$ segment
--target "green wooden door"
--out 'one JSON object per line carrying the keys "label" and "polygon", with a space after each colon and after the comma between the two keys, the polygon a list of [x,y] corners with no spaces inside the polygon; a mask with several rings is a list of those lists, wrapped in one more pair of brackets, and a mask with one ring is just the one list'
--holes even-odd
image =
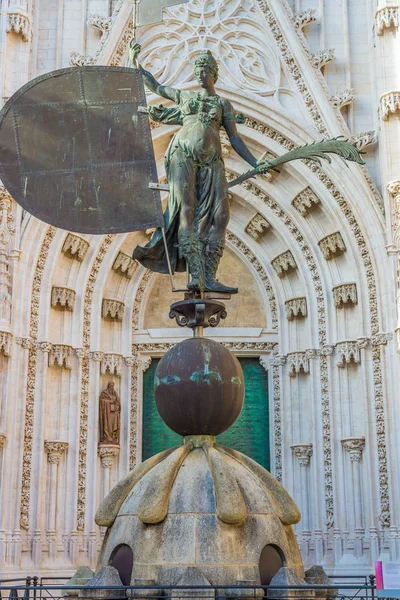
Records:
{"label": "green wooden door", "polygon": [[[244,373],[245,385],[245,397],[243,409],[236,423],[227,431],[218,437],[219,443],[233,448],[249,456],[269,470],[270,464],[269,432],[268,379],[267,373],[260,364],[258,358],[239,358]],[[160,359],[153,359],[150,368],[144,373],[143,392],[143,422],[142,455],[143,460],[165,449],[182,443],[182,438],[170,430],[161,419],[155,406],[153,385],[155,372]]]}

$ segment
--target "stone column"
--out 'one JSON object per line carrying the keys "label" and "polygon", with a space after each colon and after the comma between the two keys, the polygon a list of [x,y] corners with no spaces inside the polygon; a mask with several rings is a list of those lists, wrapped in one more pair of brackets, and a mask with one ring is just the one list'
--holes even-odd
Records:
{"label": "stone column", "polygon": [[98,453],[100,457],[103,470],[103,498],[105,498],[110,491],[111,473],[111,469],[113,465],[115,457],[119,455],[120,450],[120,446],[116,444],[99,444],[98,449]]}
{"label": "stone column", "polygon": [[[396,338],[397,351],[400,352],[400,179],[389,182],[390,183],[386,186],[392,200],[391,204],[392,222],[392,239],[393,243],[387,247],[388,253],[394,257],[394,265],[397,287],[396,291],[397,305],[397,321],[395,330]],[[400,166],[399,168],[399,176],[400,174]]]}
{"label": "stone column", "polygon": [[353,524],[355,535],[355,549],[356,557],[358,558],[362,556],[362,536],[364,532],[362,517],[362,506],[361,499],[362,497],[361,482],[360,463],[365,445],[365,437],[349,437],[341,440],[342,447],[349,455],[351,463],[352,481],[352,512]]}
{"label": "stone column", "polygon": [[49,507],[47,529],[47,533],[49,549],[49,554],[50,558],[55,559],[56,553],[56,527],[57,505],[58,473],[58,467],[62,455],[68,447],[68,442],[50,441],[45,441],[44,445],[49,465]]}
{"label": "stone column", "polygon": [[292,453],[297,459],[300,466],[301,507],[303,531],[302,534],[303,541],[302,548],[304,557],[307,557],[309,553],[309,544],[311,535],[310,528],[310,518],[309,511],[308,490],[309,485],[308,478],[308,468],[310,464],[310,460],[313,453],[313,447],[311,443],[302,443],[302,444],[291,445]]}

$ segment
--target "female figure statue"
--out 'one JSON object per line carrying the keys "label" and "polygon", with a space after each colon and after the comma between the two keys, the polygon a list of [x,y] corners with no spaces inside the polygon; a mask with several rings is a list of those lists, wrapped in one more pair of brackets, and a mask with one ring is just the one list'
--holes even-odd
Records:
{"label": "female figure statue", "polygon": [[[255,158],[239,135],[236,126],[236,114],[230,102],[216,94],[214,86],[218,77],[218,64],[209,50],[200,52],[195,62],[195,75],[200,87],[200,92],[186,91],[162,85],[147,71],[140,67],[146,87],[153,92],[176,103],[179,108],[152,107],[148,110],[153,120],[171,124],[182,124],[181,128],[173,138],[168,148],[165,159],[166,172],[169,185],[168,205],[164,216],[166,237],[173,271],[184,271],[187,263],[192,279],[188,285],[189,289],[236,293],[237,289],[222,284],[216,278],[217,269],[224,250],[226,228],[229,220],[229,208],[228,191],[224,168],[219,130],[223,126],[234,150],[253,167],[263,163]],[[156,231],[151,241],[144,247],[137,246],[133,254],[134,258],[153,271],[168,273],[161,231]],[[132,41],[129,48],[130,59],[134,65],[141,49],[140,45]]]}

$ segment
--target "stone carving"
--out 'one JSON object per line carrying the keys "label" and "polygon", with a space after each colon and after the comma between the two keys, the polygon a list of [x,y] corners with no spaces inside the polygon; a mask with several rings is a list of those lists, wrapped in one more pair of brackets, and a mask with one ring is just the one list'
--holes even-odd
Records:
{"label": "stone carving", "polygon": [[[88,419],[88,412],[90,381],[90,363],[87,355],[82,357],[81,368],[81,386],[79,434],[78,480],[77,509],[77,530],[81,532],[84,528],[85,518],[86,492],[86,475],[87,453]],[[93,263],[86,286],[83,304],[83,309],[82,354],[88,353],[90,348],[92,304],[94,289],[100,267],[113,240],[113,235],[105,235]]]}
{"label": "stone carving", "polygon": [[376,130],[371,130],[362,132],[351,137],[349,141],[355,145],[360,151],[367,147],[375,145],[378,143],[378,136]]}
{"label": "stone carving", "polygon": [[386,7],[381,9],[377,11],[375,18],[376,30],[376,34],[379,36],[383,35],[384,29],[392,27],[397,28],[399,27],[399,7],[393,6],[395,7]]}
{"label": "stone carving", "polygon": [[100,366],[101,374],[106,375],[107,371],[112,375],[121,376],[122,366],[122,355],[118,354],[108,353],[103,353],[102,356]]}
{"label": "stone carving", "polygon": [[135,260],[133,260],[131,256],[126,254],[122,252],[119,252],[114,262],[112,267],[114,271],[124,275],[128,278],[131,279],[134,273],[137,268],[138,264]]}
{"label": "stone carving", "polygon": [[354,88],[348,88],[342,92],[331,95],[329,99],[333,107],[340,109],[354,102],[355,100]]}
{"label": "stone carving", "polygon": [[335,232],[325,237],[317,243],[321,250],[325,259],[328,260],[346,251],[346,247],[340,232]]}
{"label": "stone carving", "polygon": [[282,482],[282,478],[283,474],[282,469],[282,427],[281,404],[281,378],[279,365],[274,363],[273,361],[278,361],[280,357],[276,356],[271,360],[272,372],[273,400],[273,421],[274,427],[273,431],[274,435],[275,457],[275,475],[278,480]]}
{"label": "stone carving", "polygon": [[56,228],[50,226],[46,230],[35,269],[32,286],[31,303],[30,326],[27,385],[25,397],[24,445],[23,450],[22,478],[21,485],[20,522],[21,529],[29,529],[30,489],[34,423],[34,406],[36,390],[36,380],[37,348],[35,344],[37,340],[39,315],[39,303],[43,273],[50,247],[56,233]]}
{"label": "stone carving", "polygon": [[95,65],[96,63],[96,58],[76,52],[71,52],[70,55],[70,65],[73,66],[84,66]]}
{"label": "stone carving", "polygon": [[316,13],[317,13],[316,9],[307,9],[302,11],[295,13],[294,17],[294,21],[295,25],[301,29],[310,24],[316,21]]}
{"label": "stone carving", "polygon": [[75,291],[68,288],[60,287],[53,286],[51,296],[51,306],[54,307],[58,305],[67,310],[73,311],[75,303],[76,294]]}
{"label": "stone carving", "polygon": [[383,120],[389,120],[390,114],[394,114],[400,111],[400,91],[394,91],[384,94],[381,98],[380,103],[382,115]]}
{"label": "stone carving", "polygon": [[53,344],[49,352],[48,363],[50,368],[56,365],[61,368],[72,369],[72,363],[73,349],[71,346],[62,344]]}
{"label": "stone carving", "polygon": [[365,447],[365,436],[357,438],[358,437],[353,437],[342,439],[341,442],[343,449],[347,451],[350,456],[350,460],[353,462],[360,462],[361,460],[362,454]]}
{"label": "stone carving", "polygon": [[121,405],[119,396],[115,389],[113,381],[109,381],[106,389],[101,392],[99,399],[99,444],[106,444],[119,443],[120,425],[120,419]]}
{"label": "stone carving", "polygon": [[70,255],[80,261],[84,261],[83,260],[90,246],[89,242],[75,234],[71,233],[68,233],[62,248],[62,252]]}
{"label": "stone carving", "polygon": [[249,222],[245,228],[245,230],[256,242],[270,229],[271,225],[261,214],[257,213]]}
{"label": "stone carving", "polygon": [[89,353],[89,357],[92,361],[97,362],[101,362],[103,359],[103,352],[99,351],[92,351],[90,352]]}
{"label": "stone carving", "polygon": [[312,66],[316,69],[320,69],[327,64],[337,59],[336,58],[334,53],[336,51],[332,48],[329,49],[321,50],[315,53],[311,54],[311,60]]}
{"label": "stone carving", "polygon": [[59,464],[62,455],[67,449],[69,445],[67,442],[51,441],[45,441],[44,446],[47,456],[48,463],[53,464]]}
{"label": "stone carving", "polygon": [[1,450],[4,446],[6,439],[6,435],[0,433],[0,448]]}
{"label": "stone carving", "polygon": [[271,261],[273,267],[277,273],[279,277],[285,276],[288,272],[292,270],[297,269],[296,263],[290,250],[289,250],[281,254]]}
{"label": "stone carving", "polygon": [[347,304],[352,305],[356,305],[358,301],[357,292],[357,288],[355,283],[348,283],[336,286],[332,289],[333,299],[334,297],[335,306],[339,308]]}
{"label": "stone carving", "polygon": [[103,299],[102,306],[102,317],[103,319],[108,317],[114,319],[118,321],[122,321],[124,313],[125,308],[125,304],[123,302],[112,299]]}
{"label": "stone carving", "polygon": [[3,230],[0,234],[0,322],[6,326],[10,326],[11,318],[12,299],[11,292],[11,277],[10,258],[8,249],[8,245],[5,238],[7,233]]}
{"label": "stone carving", "polygon": [[6,356],[10,356],[11,352],[12,334],[9,332],[0,331],[0,353],[3,353],[5,357]]}
{"label": "stone carving", "polygon": [[303,443],[304,444],[291,445],[292,453],[297,459],[301,467],[305,467],[309,466],[311,457],[313,453],[313,447],[311,443],[307,444]]}
{"label": "stone carving", "polygon": [[298,211],[302,216],[306,216],[308,214],[320,203],[319,199],[311,188],[307,187],[306,189],[301,192],[292,200],[292,204]]}
{"label": "stone carving", "polygon": [[373,335],[371,338],[371,345],[373,346],[386,345],[389,341],[393,340],[394,336],[393,333],[380,333]]}
{"label": "stone carving", "polygon": [[99,444],[98,448],[98,452],[103,468],[107,468],[109,469],[113,466],[114,458],[118,456],[121,448],[117,445],[107,444]]}
{"label": "stone carving", "polygon": [[310,370],[310,359],[315,358],[315,350],[311,349],[304,352],[292,352],[288,353],[287,358],[287,363],[289,367],[289,376],[294,377],[302,372],[308,374]]}
{"label": "stone carving", "polygon": [[17,34],[21,33],[23,42],[29,42],[31,37],[31,26],[29,18],[27,14],[22,9],[12,10],[7,13],[6,29],[6,33],[14,32]]}
{"label": "stone carving", "polygon": [[307,317],[307,303],[305,297],[300,297],[289,300],[285,302],[285,310],[286,316],[288,320],[293,320],[300,317]]}
{"label": "stone carving", "polygon": [[337,365],[338,367],[343,368],[352,361],[357,364],[360,363],[361,358],[360,353],[360,347],[359,343],[350,341],[343,341],[345,342],[340,342],[336,345]]}
{"label": "stone carving", "polygon": [[112,18],[97,14],[89,14],[87,21],[87,25],[93,27],[101,32],[101,34],[105,34],[103,33],[109,30],[112,23]]}
{"label": "stone carving", "polygon": [[283,366],[286,362],[286,356],[277,354],[279,355],[274,355],[269,361],[270,365],[274,367],[278,367]]}

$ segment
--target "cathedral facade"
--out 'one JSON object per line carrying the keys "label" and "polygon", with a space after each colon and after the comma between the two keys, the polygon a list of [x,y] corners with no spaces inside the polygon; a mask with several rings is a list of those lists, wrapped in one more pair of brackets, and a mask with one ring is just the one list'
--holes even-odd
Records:
{"label": "cathedral facade", "polygon": [[[200,50],[208,47],[220,63],[217,89],[243,117],[238,130],[255,156],[273,158],[303,144],[343,136],[364,152],[365,166],[346,164],[337,157],[321,165],[301,160],[232,188],[227,248],[220,269],[221,279],[239,287],[241,293],[228,302],[228,318],[210,336],[227,345],[243,362],[248,392],[248,453],[264,446],[264,462],[294,498],[303,516],[296,530],[305,565],[322,564],[329,574],[370,573],[375,560],[400,560],[400,415],[398,410],[400,361],[400,144],[399,0],[190,0],[182,5],[164,1],[163,22],[138,29],[141,63],[163,83],[189,90],[197,88],[191,64]],[[94,566],[104,532],[94,524],[94,512],[111,487],[146,456],[159,449],[155,441],[161,434],[148,403],[155,362],[174,344],[188,335],[168,318],[169,305],[178,298],[171,292],[168,278],[143,269],[131,257],[134,246],[148,242],[151,231],[112,235],[80,235],[46,225],[22,210],[4,188],[0,189],[0,576],[71,575],[79,565]],[[31,78],[65,67],[85,65],[128,66],[128,44],[132,36],[132,0],[0,0],[0,46],[2,103]],[[152,124],[152,135],[160,183],[165,183],[164,155],[177,126]],[[248,167],[234,152],[222,130],[223,153],[228,179],[241,175]],[[112,434],[102,443],[99,426],[103,409]],[[148,104],[158,104],[160,99],[149,93]]]}

